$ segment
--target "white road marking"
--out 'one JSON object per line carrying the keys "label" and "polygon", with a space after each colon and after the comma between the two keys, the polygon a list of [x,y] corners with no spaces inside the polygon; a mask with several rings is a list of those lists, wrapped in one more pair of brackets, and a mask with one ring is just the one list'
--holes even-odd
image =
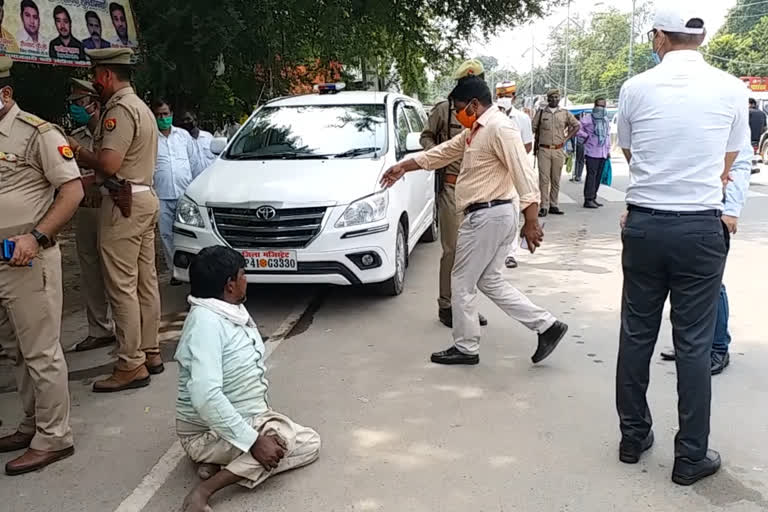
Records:
{"label": "white road marking", "polygon": [[626,193],[619,190],[605,185],[601,185],[598,191],[598,196],[610,202],[625,202]]}
{"label": "white road marking", "polygon": [[[141,512],[167,480],[171,474],[186,455],[177,439],[163,455],[128,497],[123,500],[114,512]],[[265,361],[269,358],[298,322],[310,306],[315,297],[309,297],[300,303],[285,319],[269,338],[266,344]]]}

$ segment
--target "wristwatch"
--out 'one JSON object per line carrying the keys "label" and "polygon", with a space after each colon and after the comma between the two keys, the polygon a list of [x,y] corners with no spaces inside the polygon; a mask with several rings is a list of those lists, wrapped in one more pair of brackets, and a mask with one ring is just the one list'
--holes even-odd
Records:
{"label": "wristwatch", "polygon": [[52,240],[46,235],[42,233],[35,229],[31,233],[35,238],[41,248],[46,249],[52,246],[53,244]]}

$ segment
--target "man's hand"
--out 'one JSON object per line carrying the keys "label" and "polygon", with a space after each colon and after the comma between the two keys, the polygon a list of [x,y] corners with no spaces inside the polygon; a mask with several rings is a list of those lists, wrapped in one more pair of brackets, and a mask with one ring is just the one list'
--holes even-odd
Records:
{"label": "man's hand", "polygon": [[77,140],[70,136],[71,137],[67,137],[70,148],[74,151],[78,151],[76,150],[81,146]]}
{"label": "man's hand", "polygon": [[625,211],[621,216],[620,219],[620,225],[621,229],[624,229],[626,227],[626,223],[628,215],[628,212]]}
{"label": "man's hand", "polygon": [[274,433],[260,435],[250,450],[250,454],[268,471],[274,470],[285,455],[286,446],[284,441]]}
{"label": "man's hand", "polygon": [[738,227],[738,217],[729,216],[724,214],[721,218],[722,221],[726,226],[730,234],[736,234]]}
{"label": "man's hand", "polygon": [[542,230],[537,220],[526,220],[521,232],[521,236],[526,240],[529,252],[533,253],[540,246],[544,235]]}
{"label": "man's hand", "polygon": [[406,167],[403,162],[401,162],[389,168],[384,174],[380,182],[381,186],[385,188],[389,188],[393,186],[407,171]]}
{"label": "man's hand", "polygon": [[20,266],[18,267],[28,266],[31,261],[37,256],[40,248],[36,239],[31,233],[10,238],[8,239],[15,243],[15,247],[13,256],[9,263],[12,266]]}

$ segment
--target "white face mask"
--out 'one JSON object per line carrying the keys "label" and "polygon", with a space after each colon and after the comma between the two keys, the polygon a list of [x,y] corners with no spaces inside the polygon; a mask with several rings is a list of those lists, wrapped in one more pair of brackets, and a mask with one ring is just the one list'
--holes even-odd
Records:
{"label": "white face mask", "polygon": [[502,97],[497,99],[497,104],[500,106],[507,112],[512,108],[513,104],[512,99],[508,97]]}

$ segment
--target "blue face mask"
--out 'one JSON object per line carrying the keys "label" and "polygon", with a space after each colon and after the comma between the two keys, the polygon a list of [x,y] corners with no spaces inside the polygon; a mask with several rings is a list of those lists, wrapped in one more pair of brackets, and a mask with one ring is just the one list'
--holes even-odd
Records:
{"label": "blue face mask", "polygon": [[655,65],[659,65],[662,61],[662,60],[659,54],[655,51],[652,52],[652,57]]}
{"label": "blue face mask", "polygon": [[86,125],[91,119],[92,115],[87,112],[86,108],[79,105],[72,103],[69,107],[69,112],[73,122],[79,126]]}

